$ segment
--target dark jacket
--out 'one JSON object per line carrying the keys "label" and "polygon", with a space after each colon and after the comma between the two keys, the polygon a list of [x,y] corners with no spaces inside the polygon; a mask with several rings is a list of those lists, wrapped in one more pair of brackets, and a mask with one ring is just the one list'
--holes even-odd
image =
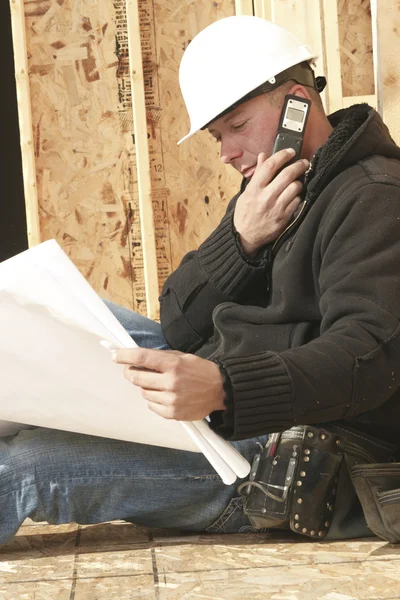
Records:
{"label": "dark jacket", "polygon": [[221,223],[197,250],[185,256],[180,266],[166,281],[161,298],[161,323],[166,339],[174,349],[194,353],[218,362],[224,374],[227,410],[213,413],[212,426],[228,439],[240,439],[289,428],[297,424],[318,424],[335,421],[344,421],[356,428],[386,440],[399,442],[400,429],[400,152],[378,114],[366,105],[357,105],[330,116],[334,130],[325,145],[318,150],[306,179],[304,202],[290,226],[273,245],[263,249],[256,261],[249,261],[243,254],[233,227],[233,210],[238,194],[231,202]]}

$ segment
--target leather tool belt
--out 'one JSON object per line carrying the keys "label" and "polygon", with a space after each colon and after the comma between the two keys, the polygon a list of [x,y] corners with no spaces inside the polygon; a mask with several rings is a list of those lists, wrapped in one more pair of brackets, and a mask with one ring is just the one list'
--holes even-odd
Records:
{"label": "leather tool belt", "polygon": [[[387,528],[381,526],[383,516],[379,517],[379,527],[375,526],[376,518],[368,517],[366,507],[371,511],[371,491],[367,494],[364,488],[371,490],[371,486],[366,484],[367,480],[380,489],[378,479],[383,476],[392,478],[384,487],[390,489],[381,498],[380,506],[386,508],[387,520],[394,519],[392,507],[395,502],[400,509],[400,463],[384,463],[386,470],[376,461],[389,461],[394,448],[364,435],[330,424],[326,428],[310,426],[297,426],[281,433],[271,435],[265,448],[261,448],[254,459],[249,480],[239,485],[239,493],[245,497],[244,511],[253,526],[258,529],[267,528],[290,529],[297,533],[316,539],[323,539],[329,531],[333,515],[340,468],[349,468],[353,483],[361,502],[368,524],[374,533],[391,541],[400,541],[399,512],[397,523],[397,534],[388,533]],[[379,472],[368,470],[366,466],[380,468]],[[393,490],[392,484],[398,487]]]}
{"label": "leather tool belt", "polygon": [[[361,504],[368,527],[377,536],[391,543],[400,543],[400,462],[394,462],[393,455],[397,447],[390,445],[355,432],[343,431],[345,438],[345,460],[350,473],[353,485]],[[339,433],[339,428],[333,428]]]}

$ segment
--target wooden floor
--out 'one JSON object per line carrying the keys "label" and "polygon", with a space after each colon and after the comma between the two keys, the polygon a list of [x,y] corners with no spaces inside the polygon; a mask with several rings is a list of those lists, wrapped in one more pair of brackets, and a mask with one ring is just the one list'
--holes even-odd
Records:
{"label": "wooden floor", "polygon": [[165,531],[141,529],[122,521],[93,526],[29,524],[22,527],[13,542],[0,549],[0,600],[121,600],[134,599],[259,600],[389,600],[400,599],[400,547],[373,538],[348,542],[317,543],[290,536],[263,534],[178,536]]}

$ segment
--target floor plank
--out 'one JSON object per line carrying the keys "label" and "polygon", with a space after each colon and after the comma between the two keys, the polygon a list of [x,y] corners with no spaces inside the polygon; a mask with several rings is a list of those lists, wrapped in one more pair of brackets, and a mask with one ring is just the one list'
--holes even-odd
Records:
{"label": "floor plank", "polygon": [[150,530],[121,521],[96,525],[79,526],[75,524],[55,526],[44,524],[25,523],[13,541],[0,549],[0,600],[120,600],[142,598],[146,600],[248,600],[364,600],[400,600],[400,546],[392,545],[376,538],[335,542],[313,542],[290,533],[236,534],[232,535],[184,534],[166,530]]}

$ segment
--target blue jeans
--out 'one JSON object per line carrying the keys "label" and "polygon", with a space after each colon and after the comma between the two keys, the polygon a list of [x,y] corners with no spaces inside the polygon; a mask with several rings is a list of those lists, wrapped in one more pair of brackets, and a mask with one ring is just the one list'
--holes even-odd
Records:
{"label": "blue jeans", "polygon": [[[0,544],[13,538],[25,518],[57,524],[73,522],[85,524],[121,519],[149,527],[172,528],[189,531],[241,532],[253,530],[243,513],[241,500],[236,491],[237,485],[226,486],[202,454],[182,451],[48,429],[36,428],[22,431],[16,435],[0,439]],[[159,324],[111,303],[106,303],[140,346],[168,349]],[[257,443],[265,444],[267,436],[233,443],[235,447],[251,462],[257,450]]]}

